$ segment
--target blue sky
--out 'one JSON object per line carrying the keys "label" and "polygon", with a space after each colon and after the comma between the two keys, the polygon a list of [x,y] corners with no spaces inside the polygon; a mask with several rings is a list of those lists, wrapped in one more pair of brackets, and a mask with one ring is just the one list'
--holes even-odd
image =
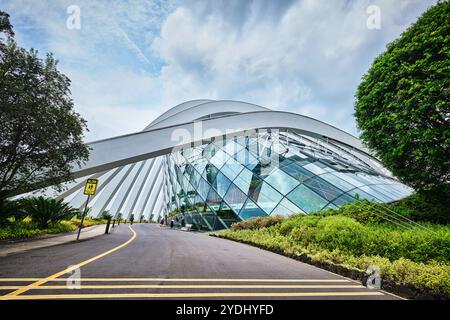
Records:
{"label": "blue sky", "polygon": [[[375,57],[382,52],[387,44],[396,38],[430,6],[437,0],[270,0],[153,1],[125,0],[110,1],[64,0],[0,0],[0,9],[8,12],[16,32],[16,39],[22,47],[38,49],[41,56],[50,51],[59,61],[59,67],[72,81],[72,94],[76,109],[87,120],[90,131],[86,135],[86,140],[90,141],[141,130],[162,112],[183,101],[202,98],[242,100],[275,109],[295,112],[317,118],[357,135],[356,125],[352,115],[355,90],[363,74],[367,71]],[[71,4],[80,7],[81,28],[72,30],[65,27],[68,16],[67,9]],[[366,11],[371,4],[380,8],[380,29],[369,29],[366,23],[369,15]]]}

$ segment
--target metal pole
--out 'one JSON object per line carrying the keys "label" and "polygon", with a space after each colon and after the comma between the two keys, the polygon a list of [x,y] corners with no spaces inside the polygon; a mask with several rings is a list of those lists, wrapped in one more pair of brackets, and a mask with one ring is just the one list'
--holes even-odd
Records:
{"label": "metal pole", "polygon": [[108,234],[109,232],[109,230],[111,219],[110,217],[107,221],[107,222],[105,230],[105,234]]}
{"label": "metal pole", "polygon": [[84,211],[82,217],[79,228],[77,236],[77,242],[79,239],[80,234],[84,220],[85,215],[86,215],[88,203],[90,198],[90,196],[89,194],[86,202]]}

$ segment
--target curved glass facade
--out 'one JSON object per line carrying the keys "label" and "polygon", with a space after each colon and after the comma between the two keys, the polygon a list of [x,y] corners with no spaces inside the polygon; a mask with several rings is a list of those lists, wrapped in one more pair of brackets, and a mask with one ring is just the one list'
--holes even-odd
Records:
{"label": "curved glass facade", "polygon": [[334,208],[358,198],[384,202],[395,201],[411,194],[412,190],[391,177],[376,160],[367,155],[334,142],[311,138],[292,131],[259,131],[252,134],[215,141],[175,152],[167,156],[167,171],[168,183],[172,192],[169,211],[175,222],[181,224],[192,224],[195,229],[211,230],[228,228],[233,222],[247,219],[257,216],[282,215],[287,216],[297,212],[305,214],[330,208]]}

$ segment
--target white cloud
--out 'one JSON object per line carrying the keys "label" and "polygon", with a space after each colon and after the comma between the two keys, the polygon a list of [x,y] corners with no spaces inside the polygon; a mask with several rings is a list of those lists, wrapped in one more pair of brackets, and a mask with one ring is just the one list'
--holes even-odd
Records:
{"label": "white cloud", "polygon": [[[361,77],[375,57],[382,51],[387,43],[397,37],[432,1],[411,0],[395,1],[386,0],[374,1],[335,1],[302,0],[296,1],[273,14],[270,20],[266,18],[269,13],[263,11],[264,1],[238,3],[241,21],[226,11],[237,2],[217,2],[192,6],[181,6],[168,16],[162,26],[160,36],[155,39],[152,48],[167,64],[162,70],[163,100],[169,104],[193,98],[240,99],[270,107],[304,113],[334,124],[343,125],[342,129],[356,133],[354,121],[348,121],[353,111],[353,95]],[[382,30],[369,30],[366,26],[366,9],[371,3],[381,7],[382,21]]]}
{"label": "white cloud", "polygon": [[[72,81],[72,90],[76,109],[88,120],[91,131],[87,135],[87,141],[140,130],[162,112],[183,101],[202,98],[243,100],[275,109],[297,112],[320,119],[352,133],[356,133],[353,111],[353,96],[361,77],[368,69],[374,58],[430,5],[437,0],[336,0],[238,1],[226,0],[202,1],[138,1],[98,1],[76,0],[81,9],[81,31],[66,29],[67,6],[75,3],[71,0],[45,1],[23,0],[4,0],[4,10],[10,12],[20,45],[37,48],[42,52],[52,51],[60,62],[60,68]],[[378,5],[381,10],[381,30],[369,30],[366,25],[368,5]]]}

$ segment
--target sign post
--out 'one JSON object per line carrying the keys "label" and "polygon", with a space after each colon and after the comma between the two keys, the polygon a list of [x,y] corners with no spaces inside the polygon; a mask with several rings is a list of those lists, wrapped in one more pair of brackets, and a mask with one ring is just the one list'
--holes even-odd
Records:
{"label": "sign post", "polygon": [[89,201],[91,195],[95,195],[96,189],[97,189],[98,179],[87,179],[87,180],[83,194],[88,196],[86,202],[84,210],[79,227],[78,233],[77,236],[77,240],[79,240],[80,233],[82,228],[85,216],[87,212],[87,208]]}

